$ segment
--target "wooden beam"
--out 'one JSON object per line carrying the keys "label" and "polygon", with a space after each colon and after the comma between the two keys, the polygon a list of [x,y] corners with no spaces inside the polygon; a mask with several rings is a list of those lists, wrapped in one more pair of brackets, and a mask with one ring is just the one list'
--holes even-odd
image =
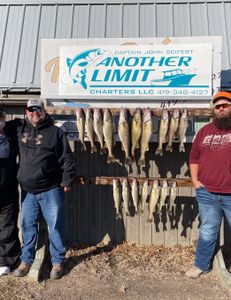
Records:
{"label": "wooden beam", "polygon": [[[46,110],[48,114],[55,115],[75,115],[76,109],[77,108],[61,107],[57,108],[59,107],[46,106]],[[187,108],[189,117],[192,116],[210,117],[212,114],[212,109],[208,108]],[[150,108],[151,112],[152,110],[153,115],[155,115],[158,117],[160,117],[162,113],[163,109],[156,108],[154,109]],[[110,110],[113,116],[119,115],[120,111],[120,109],[118,108],[111,108]],[[135,110],[134,108],[129,108],[131,109],[128,109],[132,116]],[[169,108],[168,111],[171,112],[175,109],[173,108]],[[86,109],[82,109],[85,111],[86,113]]]}
{"label": "wooden beam", "polygon": [[[112,185],[113,183],[113,179],[115,178],[119,178],[121,185],[124,177],[120,177],[116,176],[112,177],[105,176],[87,177],[77,176],[76,179],[76,183],[80,185]],[[149,178],[143,177],[135,177],[137,179],[138,183],[142,185],[146,179],[147,180],[148,180],[150,187],[157,178],[160,183],[160,184],[164,181],[162,180],[167,180],[167,181],[170,186],[173,181],[176,181],[178,187],[194,187],[190,178],[175,178],[177,179],[172,178],[168,178],[150,177]],[[128,177],[127,178],[129,183],[131,184],[133,180],[134,177]]]}

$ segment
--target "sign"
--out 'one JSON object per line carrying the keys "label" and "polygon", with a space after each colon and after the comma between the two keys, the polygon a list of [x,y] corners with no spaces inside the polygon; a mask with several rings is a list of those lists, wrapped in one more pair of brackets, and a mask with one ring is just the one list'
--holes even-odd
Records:
{"label": "sign", "polygon": [[143,96],[150,98],[165,96],[171,97],[175,96],[186,97],[211,96],[212,71],[211,67],[212,63],[212,45],[208,44],[186,45],[182,44],[174,45],[168,45],[144,46],[108,46],[104,47],[97,45],[89,47],[85,46],[78,46],[60,47],[60,56],[59,95],[74,96],[80,97],[83,96],[92,97],[103,96],[107,97],[113,96],[117,97],[126,96],[138,97]]}
{"label": "sign", "polygon": [[221,52],[222,38],[218,36],[208,37],[208,36],[201,37],[140,38],[128,38],[70,39],[42,39],[41,60],[41,97],[46,98],[51,105],[80,106],[120,107],[124,105],[131,107],[136,107],[138,103],[140,107],[180,106],[197,107],[196,101],[200,101],[200,107],[207,107],[212,94],[220,88]]}

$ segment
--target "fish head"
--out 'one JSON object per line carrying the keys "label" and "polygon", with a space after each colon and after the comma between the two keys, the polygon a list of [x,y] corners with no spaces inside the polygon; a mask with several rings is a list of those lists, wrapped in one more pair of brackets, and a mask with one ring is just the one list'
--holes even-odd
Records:
{"label": "fish head", "polygon": [[160,117],[164,120],[167,120],[169,117],[168,110],[167,109],[163,109],[162,113],[162,117]]}
{"label": "fish head", "polygon": [[111,119],[111,113],[109,109],[107,108],[105,108],[104,111],[103,117],[104,121],[110,121]]}
{"label": "fish head", "polygon": [[179,118],[179,109],[177,108],[173,110],[173,118],[175,119]]}
{"label": "fish head", "polygon": [[155,179],[153,183],[153,188],[156,189],[159,187],[159,183],[157,179]]}
{"label": "fish head", "polygon": [[151,120],[152,114],[150,109],[146,108],[143,110],[143,122],[146,122]]}
{"label": "fish head", "polygon": [[185,119],[187,118],[188,113],[187,109],[183,109],[183,111],[181,115],[182,118]]}
{"label": "fish head", "polygon": [[128,115],[128,113],[127,108],[122,108],[120,111],[119,122],[127,121]]}
{"label": "fish head", "polygon": [[162,184],[162,188],[167,188],[168,186],[167,180],[163,180]]}
{"label": "fish head", "polygon": [[177,184],[176,181],[173,181],[171,186],[173,187],[171,188],[176,188]]}
{"label": "fish head", "polygon": [[94,108],[94,114],[93,112],[94,116],[94,119],[101,119],[101,112],[100,108]]}
{"label": "fish head", "polygon": [[81,118],[83,115],[83,113],[82,108],[77,108],[76,111],[76,116],[77,118]]}
{"label": "fish head", "polygon": [[133,118],[136,120],[141,120],[141,109],[140,108],[136,108],[135,113],[134,111]]}
{"label": "fish head", "polygon": [[86,113],[86,119],[91,119],[92,117],[92,109],[91,108],[87,108]]}

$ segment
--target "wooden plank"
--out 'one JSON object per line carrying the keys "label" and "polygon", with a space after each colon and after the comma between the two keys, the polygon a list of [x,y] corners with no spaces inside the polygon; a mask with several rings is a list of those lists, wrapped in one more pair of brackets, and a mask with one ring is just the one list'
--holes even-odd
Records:
{"label": "wooden plank", "polygon": [[[50,106],[46,106],[46,110],[48,114],[55,115],[75,115],[76,111],[76,108],[65,107],[63,106],[56,107]],[[193,116],[197,116],[210,117],[212,114],[212,109],[208,108],[187,108],[189,117]],[[158,117],[160,117],[162,113],[162,109],[156,108],[149,108],[152,112],[152,114]],[[120,112],[120,108],[110,108],[110,110],[113,116],[118,116]],[[134,114],[135,108],[129,108],[128,110],[131,116],[132,115]],[[168,111],[171,112],[175,109],[173,108],[169,108]],[[86,112],[86,108],[83,108],[83,111]]]}

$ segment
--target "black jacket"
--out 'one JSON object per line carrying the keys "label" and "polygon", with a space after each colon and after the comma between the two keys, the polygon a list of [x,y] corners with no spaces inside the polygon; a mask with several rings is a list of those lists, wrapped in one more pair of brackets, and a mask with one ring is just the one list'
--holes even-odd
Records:
{"label": "black jacket", "polygon": [[73,156],[68,142],[64,132],[59,128],[53,124],[53,121],[47,113],[45,119],[35,127],[32,126],[30,122],[26,119],[19,123],[18,130],[19,146],[20,158],[19,169],[17,178],[23,189],[26,191],[36,194],[46,191],[58,186],[67,186],[69,188],[74,179],[74,165]]}
{"label": "black jacket", "polygon": [[0,193],[2,193],[6,191],[9,192],[17,190],[17,178],[18,165],[16,161],[18,153],[18,146],[17,133],[16,129],[11,121],[7,122],[6,121],[6,125],[4,129],[4,133],[6,136],[10,149],[9,157],[5,158],[0,158]]}

